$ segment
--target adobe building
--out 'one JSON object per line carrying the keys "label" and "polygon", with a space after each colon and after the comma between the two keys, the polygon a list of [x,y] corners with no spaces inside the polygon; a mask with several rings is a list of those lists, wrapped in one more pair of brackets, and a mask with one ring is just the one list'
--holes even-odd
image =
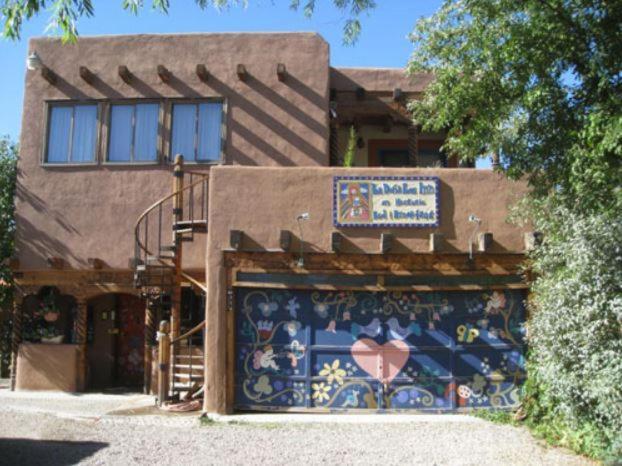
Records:
{"label": "adobe building", "polygon": [[[497,172],[464,166],[442,152],[443,134],[426,134],[413,124],[406,110],[407,101],[419,98],[432,76],[407,76],[399,69],[347,69],[330,67],[328,45],[318,34],[304,33],[84,36],[74,45],[62,45],[58,39],[43,38],[30,41],[20,151],[17,199],[17,253],[12,263],[18,290],[14,311],[12,382],[15,389],[101,390],[132,386],[158,395],[159,401],[202,397],[204,411],[223,413],[238,410],[402,410],[453,411],[479,407],[513,407],[524,375],[526,285],[518,270],[526,248],[534,242],[533,234],[507,222],[508,208],[526,192],[526,184],[509,181]],[[354,143],[354,167],[343,168],[348,142]]]}

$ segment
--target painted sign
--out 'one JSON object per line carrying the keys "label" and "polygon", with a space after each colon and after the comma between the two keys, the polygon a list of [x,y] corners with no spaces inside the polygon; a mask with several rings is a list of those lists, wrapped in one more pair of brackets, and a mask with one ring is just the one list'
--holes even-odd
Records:
{"label": "painted sign", "polygon": [[356,226],[375,227],[437,227],[439,223],[439,209],[440,183],[438,177],[421,177],[417,176],[403,177],[334,177],[333,195],[334,199],[333,211],[334,225],[340,227]]}

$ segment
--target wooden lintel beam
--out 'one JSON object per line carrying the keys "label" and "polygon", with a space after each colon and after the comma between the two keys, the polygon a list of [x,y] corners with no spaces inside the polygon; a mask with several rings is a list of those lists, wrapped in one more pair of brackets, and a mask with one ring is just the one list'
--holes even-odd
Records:
{"label": "wooden lintel beam", "polygon": [[391,249],[393,245],[393,235],[389,233],[382,233],[380,239],[380,251],[383,255],[384,254],[388,253]]}
{"label": "wooden lintel beam", "polygon": [[236,70],[237,75],[239,80],[244,82],[247,81],[248,77],[248,72],[244,64],[238,64]]}
{"label": "wooden lintel beam", "polygon": [[230,246],[233,250],[238,251],[240,250],[242,246],[243,232],[244,231],[236,230],[230,230]]}
{"label": "wooden lintel beam", "polygon": [[280,82],[284,82],[286,78],[287,74],[286,68],[285,64],[281,63],[279,63],[278,62],[276,71],[278,79]]}
{"label": "wooden lintel beam", "polygon": [[157,68],[157,73],[162,82],[167,83],[169,83],[171,78],[171,72],[163,65],[158,65]]}
{"label": "wooden lintel beam", "polygon": [[125,83],[130,84],[131,84],[132,78],[132,74],[129,70],[127,66],[123,65],[122,65],[118,67],[118,73],[121,78]]}
{"label": "wooden lintel beam", "polygon": [[89,84],[93,84],[95,77],[95,75],[90,71],[88,67],[84,66],[80,66],[79,69],[79,74],[82,79]]}
{"label": "wooden lintel beam", "polygon": [[57,78],[56,74],[50,69],[46,66],[43,66],[40,71],[41,71],[41,75],[49,84],[54,85],[56,84]]}
{"label": "wooden lintel beam", "polygon": [[199,78],[202,82],[207,82],[209,79],[209,73],[206,66],[203,64],[197,64],[196,69],[196,73]]}
{"label": "wooden lintel beam", "polygon": [[337,253],[341,251],[342,247],[342,239],[343,237],[341,233],[337,231],[333,231],[332,233],[331,231],[331,250],[332,252]]}
{"label": "wooden lintel beam", "polygon": [[290,249],[292,240],[292,235],[290,231],[286,230],[282,230],[280,231],[279,240],[279,244],[280,248],[284,251],[288,251]]}

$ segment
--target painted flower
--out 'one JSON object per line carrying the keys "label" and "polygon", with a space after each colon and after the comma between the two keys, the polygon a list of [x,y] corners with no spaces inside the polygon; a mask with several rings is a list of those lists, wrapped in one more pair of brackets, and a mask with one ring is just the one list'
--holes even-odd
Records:
{"label": "painted flower", "polygon": [[473,378],[473,382],[471,384],[471,388],[473,393],[482,393],[486,385],[486,381],[485,377],[479,374],[475,374]]}
{"label": "painted flower", "polygon": [[444,304],[440,309],[440,314],[442,315],[446,315],[452,313],[454,309],[454,307],[450,305],[446,304]]}
{"label": "painted flower", "polygon": [[312,384],[313,393],[312,398],[320,402],[326,400],[327,402],[330,398],[329,393],[331,388],[330,385],[326,385],[326,384],[322,382],[320,383],[316,383]]}
{"label": "painted flower", "polygon": [[271,321],[265,320],[261,321],[261,320],[257,322],[257,324],[258,332],[262,339],[267,339],[271,336],[273,327],[273,322]]}
{"label": "painted flower", "polygon": [[502,292],[494,291],[490,297],[486,305],[485,312],[488,314],[497,314],[504,309],[506,304],[506,300],[505,296]]}
{"label": "painted flower", "polygon": [[319,303],[314,306],[314,308],[315,312],[322,318],[326,318],[328,314],[328,305],[327,305],[323,303]]}
{"label": "painted flower", "polygon": [[351,315],[350,311],[344,311],[343,315],[343,319],[344,321],[348,321],[351,320]]}
{"label": "painted flower", "polygon": [[297,312],[300,307],[300,305],[297,301],[297,297],[293,297],[295,298],[290,299],[285,307],[288,311],[291,317],[295,319],[297,318]]}
{"label": "painted flower", "polygon": [[253,359],[253,366],[256,371],[262,368],[269,368],[278,371],[279,367],[274,360],[275,356],[272,346],[268,345],[263,348],[263,350],[258,350],[254,352]]}
{"label": "painted flower", "polygon": [[335,380],[339,385],[343,385],[343,377],[346,376],[346,371],[340,368],[340,361],[336,358],[331,365],[325,362],[323,369],[319,373],[320,376],[327,377],[327,384],[332,384]]}
{"label": "painted flower", "polygon": [[301,327],[301,323],[299,321],[293,320],[292,321],[286,322],[284,326],[284,330],[288,333],[290,337],[294,337],[297,334]]}
{"label": "painted flower", "polygon": [[269,302],[265,303],[260,303],[258,306],[261,312],[264,317],[269,317],[272,313],[278,309],[278,304],[275,302]]}
{"label": "painted flower", "polygon": [[253,388],[257,392],[265,395],[269,395],[273,392],[273,388],[270,384],[269,376],[263,375],[258,378],[257,384],[256,382]]}

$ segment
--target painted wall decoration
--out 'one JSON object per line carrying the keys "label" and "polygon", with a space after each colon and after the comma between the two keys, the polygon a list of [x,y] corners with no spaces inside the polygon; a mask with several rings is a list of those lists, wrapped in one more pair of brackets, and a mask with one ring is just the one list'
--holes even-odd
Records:
{"label": "painted wall decoration", "polygon": [[440,182],[438,177],[334,177],[333,184],[333,213],[334,225],[340,227],[354,226],[377,227],[435,227],[439,225],[439,214]]}
{"label": "painted wall decoration", "polygon": [[525,372],[524,292],[517,290],[492,291],[418,292],[304,291],[238,288],[236,294],[236,408],[266,410],[293,408],[399,410],[409,409],[443,411],[474,407],[515,407]]}

